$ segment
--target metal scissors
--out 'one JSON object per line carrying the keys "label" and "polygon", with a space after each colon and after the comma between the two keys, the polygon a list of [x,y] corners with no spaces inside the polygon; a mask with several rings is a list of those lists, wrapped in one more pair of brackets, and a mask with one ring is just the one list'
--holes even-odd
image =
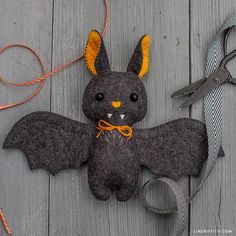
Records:
{"label": "metal scissors", "polygon": [[[224,56],[217,70],[210,75],[209,77],[205,78],[203,78],[190,85],[183,88],[175,92],[171,95],[171,98],[174,98],[178,96],[188,95],[192,94],[191,95],[188,100],[179,106],[178,109],[179,110],[189,106],[212,91],[216,88],[224,83],[231,83],[236,85],[236,79],[232,77],[229,71],[227,70],[226,65],[228,62],[236,56],[236,48],[235,50],[228,54]],[[232,29],[231,27],[226,33],[224,40],[224,47],[223,49],[225,54],[225,52],[228,37]]]}

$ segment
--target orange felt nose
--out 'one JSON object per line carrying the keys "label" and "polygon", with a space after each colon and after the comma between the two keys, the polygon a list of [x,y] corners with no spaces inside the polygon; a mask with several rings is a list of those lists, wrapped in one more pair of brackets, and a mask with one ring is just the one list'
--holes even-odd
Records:
{"label": "orange felt nose", "polygon": [[113,100],[112,105],[114,108],[119,108],[121,106],[121,102],[119,101],[114,101]]}

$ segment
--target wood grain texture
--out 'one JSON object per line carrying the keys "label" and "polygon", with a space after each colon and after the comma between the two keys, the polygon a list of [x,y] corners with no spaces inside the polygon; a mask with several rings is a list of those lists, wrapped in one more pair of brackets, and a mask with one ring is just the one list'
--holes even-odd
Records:
{"label": "wood grain texture", "polygon": [[[235,175],[234,171],[236,166],[235,154],[235,95],[234,97],[235,87],[231,85],[225,85],[223,91],[224,96],[223,147],[227,157],[218,160],[215,167],[202,190],[193,202],[191,208],[191,214],[190,235],[196,235],[193,230],[209,229],[216,230],[224,230],[222,229],[233,230],[230,235],[234,235],[236,214],[235,207],[235,190],[236,188]],[[203,77],[206,60],[207,48],[212,39],[226,18],[236,10],[236,2],[232,0],[222,0],[218,1],[214,0],[206,1],[202,0],[198,1],[191,0],[191,65],[192,63],[191,74],[192,82],[197,80]],[[202,114],[202,101],[198,101],[192,108],[192,117],[199,119],[203,119]],[[235,32],[233,31],[229,39],[229,49],[235,49]],[[235,60],[230,62],[228,67],[234,76],[236,72],[235,65]],[[198,180],[192,180],[192,190],[196,187]],[[207,234],[205,235],[223,235],[216,232]]]}
{"label": "wood grain texture", "polygon": [[[112,70],[125,71],[134,49],[140,37],[147,32],[151,36],[150,69],[149,74],[143,78],[148,94],[149,103],[147,116],[136,127],[143,128],[159,125],[167,121],[182,117],[191,117],[203,120],[202,111],[202,102],[195,103],[190,111],[177,112],[176,108],[184,99],[171,100],[170,95],[173,91],[201,78],[204,72],[208,44],[227,16],[236,10],[236,1],[230,0],[109,0],[109,8],[110,22],[104,39],[108,53]],[[87,165],[77,170],[67,170],[50,177],[46,171],[39,170],[31,172],[23,154],[17,151],[8,151],[0,150],[0,205],[3,209],[14,235],[21,236],[94,236],[158,236],[174,236],[176,216],[157,216],[144,209],[139,200],[138,193],[126,203],[119,203],[114,197],[106,202],[98,202],[90,192],[87,177]],[[102,0],[72,0],[68,1],[58,0],[10,0],[6,1],[0,0],[0,12],[1,16],[0,27],[0,46],[10,42],[23,42],[31,45],[40,51],[48,66],[52,62],[53,68],[82,53],[89,32],[93,29],[102,30],[104,19],[104,11]],[[236,229],[235,193],[236,185],[234,169],[236,168],[235,133],[235,88],[231,84],[224,87],[224,113],[223,146],[227,156],[219,161],[206,184],[191,205],[189,225],[183,235],[188,236],[198,235],[193,230],[202,229],[226,229],[233,230],[232,236]],[[83,122],[89,122],[82,111],[82,98],[85,87],[91,77],[83,60],[53,77],[52,82],[48,80],[42,92],[30,102],[20,107],[0,112],[1,144],[13,124],[22,116],[36,110],[49,110]],[[27,53],[15,49],[0,57],[0,74],[10,79],[19,78],[19,81],[35,78],[40,72],[32,57]],[[147,198],[156,206],[173,204],[173,200],[169,197],[169,192],[163,185],[151,187]],[[28,89],[9,89],[0,85],[0,101],[4,104],[23,97],[29,93]],[[152,176],[145,169],[140,176],[140,186]],[[180,182],[187,196],[189,191],[189,182],[187,178]],[[234,32],[230,38],[230,49],[235,48],[236,37]],[[230,70],[236,78],[235,60],[228,65]],[[198,179],[191,179],[191,190],[196,187]],[[0,225],[0,235],[6,235]],[[219,235],[215,233],[206,235]]]}
{"label": "wood grain texture", "polygon": [[[21,152],[10,150],[7,151],[0,149],[0,206],[3,210],[9,223],[13,235],[22,236],[37,236],[48,235],[48,188],[49,176],[46,172],[39,170],[34,172],[30,171],[25,157]],[[0,0],[0,13],[1,17],[0,26],[0,47],[12,42],[18,42],[27,43],[41,52],[44,56],[46,62],[50,67],[51,37],[52,1],[44,0],[40,1],[36,0],[28,0],[16,1],[12,0],[6,1]],[[32,55],[24,50],[17,49],[13,49],[4,53],[0,59],[0,74],[8,79],[12,81],[21,81],[30,80],[40,75],[41,71]],[[24,115],[37,110],[49,110],[50,104],[50,85],[49,80],[40,94],[32,101],[22,106],[0,112],[0,131],[1,129],[0,142],[1,146],[7,134],[14,123]],[[11,89],[6,87],[1,84],[0,89],[0,104],[6,104],[21,99],[30,93],[33,89]],[[0,235],[5,236],[6,234],[1,224],[0,227]]]}
{"label": "wood grain texture", "polygon": [[[119,70],[125,70],[138,40],[144,33],[149,33],[151,37],[150,64],[150,70],[147,76],[143,78],[144,83],[148,92],[148,102],[149,100],[148,112],[144,120],[137,127],[150,127],[158,125],[172,119],[178,118],[178,114],[175,109],[176,105],[174,101],[170,99],[171,90],[175,88],[176,84],[188,82],[188,67],[183,69],[182,65],[188,64],[188,33],[189,24],[183,19],[188,18],[188,1],[182,1],[176,4],[172,1],[128,1],[125,6],[117,2],[111,6],[114,10],[112,17],[111,35],[113,35],[111,43],[111,51],[112,65]],[[113,217],[114,226],[121,225],[120,229],[121,235],[126,235],[124,229],[132,235],[130,232],[134,232],[133,235],[174,235],[174,230],[175,218],[171,216],[166,217],[155,215],[145,210],[139,202],[138,195],[127,204],[129,218],[133,220],[132,227],[128,221],[126,226],[123,222],[123,211],[119,215],[120,219],[117,220],[117,216]],[[167,205],[168,203],[173,202],[168,196],[168,191],[162,185],[151,189],[148,198],[154,205],[159,206]],[[145,170],[140,177],[140,186],[152,176]],[[182,184],[187,194],[187,182],[185,179]],[[180,17],[172,13],[182,11],[182,16]],[[188,112],[180,114],[183,116],[188,116]],[[177,60],[178,55],[182,55],[181,60]],[[114,207],[112,206],[113,216],[118,209],[114,212]],[[119,235],[117,232],[110,235]],[[123,9],[126,9],[126,16]]]}
{"label": "wood grain texture", "polygon": [[[50,178],[50,235],[108,235],[109,227],[108,203],[96,201],[91,193],[88,185],[87,170],[87,166],[76,170],[72,170],[61,172],[56,176]],[[55,1],[54,12],[54,28],[53,51],[53,65],[56,66],[74,57],[83,52],[89,31],[94,28],[101,30],[103,26],[104,16],[104,11],[102,1],[85,1],[81,0],[67,1]],[[86,68],[84,61],[81,61],[53,78],[52,83],[52,111],[56,112],[83,122],[88,122],[83,113],[82,108],[82,98],[85,87],[91,77]]]}

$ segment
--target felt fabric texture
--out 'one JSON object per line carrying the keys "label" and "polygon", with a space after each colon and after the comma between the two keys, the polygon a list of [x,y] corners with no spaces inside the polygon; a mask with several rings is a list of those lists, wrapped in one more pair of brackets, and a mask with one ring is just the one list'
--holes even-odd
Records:
{"label": "felt fabric texture", "polygon": [[54,113],[48,112],[34,112],[22,118],[16,123],[7,137],[3,145],[3,149],[19,149],[23,151],[27,159],[31,169],[43,168],[49,171],[50,173],[55,174],[64,169],[73,168],[73,169],[78,168],[80,164],[88,160],[91,150],[91,144],[95,138],[95,134],[96,132],[95,127],[91,127],[90,125],[78,122]]}
{"label": "felt fabric texture", "polygon": [[140,171],[140,162],[136,155],[134,139],[131,138],[130,140],[120,134],[116,129],[112,131],[104,131],[96,141],[93,155],[89,161],[88,176],[89,183],[92,193],[100,200],[105,200],[109,199],[113,191],[115,192],[118,201],[125,201],[129,199],[134,193],[137,187],[139,171]]}
{"label": "felt fabric texture", "polygon": [[107,55],[106,48],[105,48],[103,40],[99,33],[95,30],[91,31],[88,38],[86,47],[85,52],[85,60],[88,68],[93,75],[102,74],[106,72],[110,71],[109,61]]}
{"label": "felt fabric texture", "polygon": [[177,180],[182,176],[193,175],[199,175],[201,169],[207,156],[207,139],[205,125],[200,121],[189,119],[178,119],[156,127],[148,129],[133,129],[133,138],[129,139],[122,135],[116,130],[103,132],[97,140],[95,137],[95,126],[81,123],[51,112],[34,112],[24,117],[15,124],[5,141],[3,147],[5,149],[14,148],[22,150],[25,154],[31,169],[44,168],[54,175],[61,170],[69,168],[78,168],[83,162],[88,161],[88,179],[91,190],[97,199],[102,200],[107,200],[115,190],[116,194],[116,198],[120,201],[126,201],[135,193],[137,186],[139,173],[142,165],[150,169],[151,172],[157,176],[165,176]]}
{"label": "felt fabric texture", "polygon": [[172,121],[171,121],[154,128],[134,130],[134,137],[136,141],[137,153],[140,157],[142,165],[146,167],[156,176],[163,176],[178,180],[180,177],[189,175],[198,176],[208,155],[207,134],[205,124],[199,121],[191,119],[184,118]]}
{"label": "felt fabric texture", "polygon": [[135,49],[128,66],[127,68],[127,72],[132,72],[137,75],[140,79],[148,72],[149,68],[149,54],[150,36],[148,35],[144,35],[139,41]]}
{"label": "felt fabric texture", "polygon": [[149,35],[145,35],[141,40],[142,56],[143,60],[142,58],[142,64],[141,69],[138,75],[141,80],[143,76],[148,72],[149,68],[149,51],[150,41],[150,37]]}
{"label": "felt fabric texture", "polygon": [[[147,96],[145,88],[143,83],[138,77],[138,76],[131,72],[109,72],[101,76],[97,76],[90,81],[87,86],[84,93],[83,100],[83,110],[87,117],[95,121],[95,122],[102,119],[114,125],[127,125],[131,126],[135,123],[143,119],[147,111]],[[130,95],[134,93],[138,94],[138,99],[135,103],[130,100]],[[101,93],[104,95],[104,99],[101,101],[96,101],[96,94]],[[112,104],[114,101],[120,101],[121,103],[120,108],[115,108]],[[121,117],[122,113],[124,115],[123,120]],[[111,113],[111,117],[107,116]]]}
{"label": "felt fabric texture", "polygon": [[89,36],[85,50],[85,56],[84,54],[86,64],[87,64],[88,69],[92,74],[97,75],[97,72],[95,66],[95,61],[98,54],[100,50],[101,44],[101,39],[97,33],[98,32],[91,31],[93,32],[90,32]]}
{"label": "felt fabric texture", "polygon": [[[140,71],[145,74],[148,69],[147,65],[148,53],[149,43],[147,36],[142,37],[137,46],[128,67],[128,72],[118,72],[110,71],[107,55],[101,36],[95,31],[95,39],[91,48],[100,50],[89,55],[95,55],[95,59],[90,60],[93,64],[87,64],[88,68],[94,67],[98,74],[90,81],[85,90],[83,98],[83,110],[87,117],[94,121],[94,125],[84,124],[50,112],[37,112],[29,114],[16,123],[8,135],[3,145],[4,149],[15,148],[20,149],[25,153],[31,169],[43,168],[54,174],[63,169],[70,168],[78,168],[81,163],[88,161],[88,179],[91,191],[98,200],[107,200],[115,190],[117,200],[126,201],[135,193],[138,183],[138,177],[142,166],[148,167],[154,175],[169,177],[176,180],[182,176],[199,174],[207,155],[207,138],[205,126],[202,122],[190,119],[181,119],[169,122],[160,126],[148,129],[133,129],[133,137],[129,139],[116,129],[109,131],[104,129],[96,139],[96,134],[101,131],[95,129],[100,119],[114,126],[130,126],[143,119],[147,111],[147,95],[143,82],[139,79]],[[119,106],[113,107],[114,101],[119,102]],[[95,44],[100,41],[101,46]],[[91,44],[91,38],[87,41]]]}

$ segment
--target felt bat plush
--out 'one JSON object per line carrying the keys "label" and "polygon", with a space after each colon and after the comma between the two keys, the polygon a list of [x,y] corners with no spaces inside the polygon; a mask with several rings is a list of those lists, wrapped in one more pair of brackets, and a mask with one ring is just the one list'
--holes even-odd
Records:
{"label": "felt bat plush", "polygon": [[88,69],[94,76],[86,87],[83,98],[83,110],[87,117],[94,121],[93,125],[83,123],[49,112],[34,112],[24,117],[16,123],[8,135],[3,145],[3,149],[19,149],[24,152],[31,169],[43,168],[54,174],[66,168],[77,168],[84,162],[88,162],[88,178],[91,191],[98,200],[107,200],[114,191],[118,201],[126,201],[134,194],[137,187],[139,173],[142,166],[146,167],[156,176],[165,176],[176,180],[183,176],[191,175],[198,176],[208,155],[207,135],[204,123],[191,119],[178,119],[153,128],[145,129],[132,129],[133,124],[143,119],[147,111],[147,94],[141,78],[149,71],[149,52],[150,36],[144,35],[139,41],[130,61],[126,72],[115,72],[110,70],[109,62],[103,40],[99,33],[95,30],[90,32],[86,47],[85,58]]}

